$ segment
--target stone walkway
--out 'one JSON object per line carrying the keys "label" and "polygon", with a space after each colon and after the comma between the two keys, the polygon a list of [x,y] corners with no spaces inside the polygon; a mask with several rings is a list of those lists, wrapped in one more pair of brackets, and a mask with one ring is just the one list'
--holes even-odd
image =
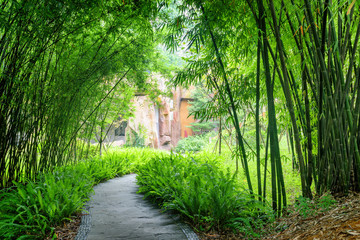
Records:
{"label": "stone walkway", "polygon": [[81,226],[80,228],[86,229],[90,228],[86,238],[85,234],[82,238],[78,235],[77,239],[99,240],[112,239],[138,239],[145,240],[162,239],[166,240],[171,239],[177,240],[188,239],[197,239],[196,234],[186,225],[177,221],[168,214],[161,213],[161,210],[154,205],[143,199],[143,195],[137,194],[138,188],[136,184],[135,173],[118,178],[113,179],[95,186],[95,193],[89,203],[89,210],[91,221],[88,221],[88,227]]}

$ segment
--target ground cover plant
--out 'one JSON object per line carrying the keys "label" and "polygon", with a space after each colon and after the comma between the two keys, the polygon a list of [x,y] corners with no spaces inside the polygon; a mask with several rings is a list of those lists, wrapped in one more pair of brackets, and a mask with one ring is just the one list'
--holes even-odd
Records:
{"label": "ground cover plant", "polygon": [[298,197],[296,203],[295,201],[294,207],[295,211],[299,213],[302,217],[306,218],[315,214],[319,212],[323,212],[327,211],[337,203],[337,202],[331,195],[327,193],[322,196],[313,199],[305,198],[301,196]]}
{"label": "ground cover plant", "polygon": [[144,149],[128,148],[124,150],[114,150],[110,151],[101,158],[94,158],[81,161],[76,164],[56,168],[51,172],[38,174],[35,180],[28,180],[22,183],[18,183],[14,182],[14,186],[0,191],[0,239],[43,239],[47,236],[56,237],[53,231],[56,226],[67,220],[76,213],[82,210],[92,191],[93,186],[98,183],[119,176],[136,171],[137,168],[157,153],[151,149]]}
{"label": "ground cover plant", "polygon": [[0,235],[2,239],[43,239],[47,234],[51,235],[52,227],[60,223],[64,220],[70,217],[73,213],[81,210],[91,191],[95,180],[86,172],[87,168],[78,168],[68,167],[66,168],[58,169],[52,173],[44,174],[40,175],[36,181],[28,181],[24,184],[16,183],[16,187],[5,189],[0,192]]}
{"label": "ground cover plant", "polygon": [[161,205],[165,210],[174,210],[188,219],[191,223],[196,231],[201,232],[207,232],[212,230],[223,231],[228,228],[240,233],[245,237],[253,237],[258,236],[256,232],[265,224],[273,220],[273,214],[271,208],[267,205],[257,200],[246,190],[242,187],[236,184],[235,179],[238,175],[231,173],[229,169],[221,169],[221,164],[216,157],[206,159],[192,155],[170,155],[156,156],[139,168],[137,179],[140,186],[139,192],[144,193],[146,197],[155,201]]}

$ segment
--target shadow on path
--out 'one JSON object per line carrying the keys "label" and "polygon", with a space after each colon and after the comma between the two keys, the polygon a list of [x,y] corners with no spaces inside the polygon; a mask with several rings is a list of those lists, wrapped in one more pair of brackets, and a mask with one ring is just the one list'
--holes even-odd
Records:
{"label": "shadow on path", "polygon": [[87,236],[79,237],[79,233],[77,239],[99,240],[108,239],[138,239],[145,240],[162,239],[166,240],[171,239],[177,240],[188,239],[197,239],[196,235],[185,225],[176,221],[167,214],[161,213],[161,210],[154,205],[143,199],[143,195],[137,194],[138,188],[136,184],[135,174],[131,174],[122,177],[113,179],[103,183],[101,183],[94,187],[95,193],[89,203],[89,211],[91,218],[91,223],[90,230]]}

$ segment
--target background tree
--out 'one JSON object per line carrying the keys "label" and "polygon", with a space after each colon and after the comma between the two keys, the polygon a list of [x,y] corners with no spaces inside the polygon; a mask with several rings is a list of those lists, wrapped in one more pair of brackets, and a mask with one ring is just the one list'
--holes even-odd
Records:
{"label": "background tree", "polygon": [[[210,92],[205,88],[204,88],[200,85],[199,85],[192,91],[191,96],[192,99],[191,104],[188,108],[189,113],[190,115],[201,115],[201,111],[205,110],[208,105],[209,107],[209,102],[214,100],[212,97]],[[218,121],[214,121],[214,119],[203,120],[202,121],[200,116],[200,119],[201,120],[191,124],[191,127],[193,131],[197,134],[202,134],[210,131],[217,127],[218,127]],[[195,116],[195,120],[196,119],[198,118]]]}
{"label": "background tree", "polygon": [[[212,1],[190,0],[178,3],[179,14],[168,25],[169,35],[164,39],[170,50],[179,47],[181,40],[185,42],[191,54],[187,59],[187,69],[179,72],[174,82],[183,85],[202,83],[218,97],[219,103],[230,118],[237,133],[238,150],[241,154],[244,172],[248,180],[248,187],[252,192],[252,186],[247,165],[246,140],[240,130],[239,110],[248,106],[255,107],[256,135],[256,147],[258,194],[265,194],[266,188],[261,186],[261,169],[260,120],[259,116],[261,95],[266,91],[268,129],[272,183],[271,187],[273,208],[279,211],[286,202],[286,196],[279,150],[279,122],[285,126],[289,126],[295,154],[300,173],[303,196],[312,198],[311,187],[313,183],[318,194],[329,190],[334,193],[345,193],[350,189],[359,190],[359,119],[359,62],[359,46],[360,29],[359,2],[346,0],[334,1],[315,1],[305,0],[301,2],[287,1]],[[203,113],[204,118],[215,117],[216,113],[206,109]],[[241,99],[252,99],[251,105],[247,104]],[[264,175],[267,171],[267,165],[265,160]],[[266,156],[268,143],[264,151]]]}
{"label": "background tree", "polygon": [[142,87],[147,76],[145,72],[149,57],[155,51],[151,37],[153,32],[150,22],[157,12],[156,2],[140,1],[104,1],[80,2],[76,0],[56,1],[22,1],[5,1],[1,3],[0,32],[0,140],[0,170],[1,186],[7,186],[13,180],[18,181],[24,178],[33,178],[37,172],[46,171],[71,160],[70,155],[79,132],[85,133],[92,129],[84,130],[85,124],[98,108],[113,91],[105,92],[99,91],[98,86],[111,79],[120,82],[126,79]]}
{"label": "background tree", "polygon": [[[360,33],[359,26],[359,12],[354,10],[360,6],[354,1],[322,1],[318,2],[306,0],[296,6],[292,1],[275,3],[269,0],[266,16],[269,25],[273,30],[273,37],[276,43],[276,48],[279,58],[273,57],[274,65],[278,66],[277,74],[282,84],[292,123],[292,127],[301,174],[304,196],[311,197],[310,187],[314,182],[318,195],[330,189],[333,193],[341,192],[346,193],[350,188],[358,189],[358,163],[358,137],[353,128],[353,123],[358,121],[357,116],[358,108],[356,99],[358,95],[357,81],[358,75],[357,71],[358,63],[355,56],[359,54],[357,45]],[[313,142],[313,131],[318,132],[317,142]],[[317,116],[316,121],[312,120],[310,116]],[[278,25],[285,18],[285,23]],[[304,101],[299,100],[301,95]]]}

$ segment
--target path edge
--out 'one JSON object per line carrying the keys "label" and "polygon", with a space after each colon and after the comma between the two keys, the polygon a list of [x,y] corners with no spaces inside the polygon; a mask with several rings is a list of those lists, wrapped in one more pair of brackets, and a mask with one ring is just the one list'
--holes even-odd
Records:
{"label": "path edge", "polygon": [[75,240],[86,240],[87,238],[88,233],[90,232],[91,226],[91,221],[90,206],[87,204],[86,204],[82,212],[82,214],[80,226],[78,230],[78,232],[75,238]]}
{"label": "path edge", "polygon": [[[199,239],[195,232],[186,224],[182,222],[176,221],[176,223],[181,229],[187,238],[189,240],[199,240]],[[175,221],[174,217],[173,220]]]}

